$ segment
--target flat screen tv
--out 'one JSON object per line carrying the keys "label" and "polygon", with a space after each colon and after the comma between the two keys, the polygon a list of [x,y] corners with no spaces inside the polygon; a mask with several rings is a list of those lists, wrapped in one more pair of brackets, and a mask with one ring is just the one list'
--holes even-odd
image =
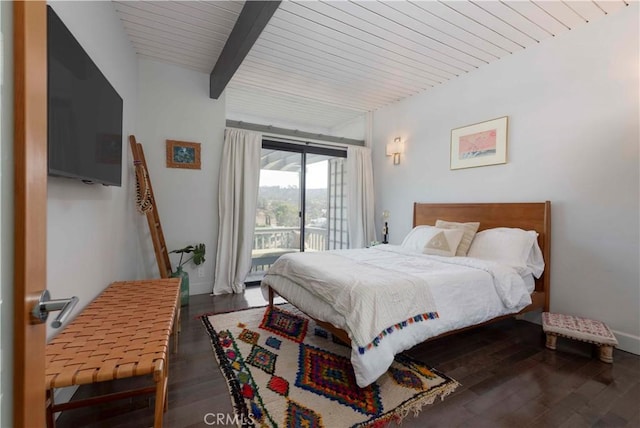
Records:
{"label": "flat screen tv", "polygon": [[49,5],[47,18],[48,34],[48,175],[79,179],[86,183],[100,183],[106,185],[121,186],[122,160],[122,140],[123,100]]}

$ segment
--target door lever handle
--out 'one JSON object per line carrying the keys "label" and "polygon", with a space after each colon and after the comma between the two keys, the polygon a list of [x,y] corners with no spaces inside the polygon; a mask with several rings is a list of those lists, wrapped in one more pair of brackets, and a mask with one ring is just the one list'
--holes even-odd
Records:
{"label": "door lever handle", "polygon": [[32,323],[37,324],[46,322],[50,311],[61,311],[52,323],[52,328],[60,328],[67,318],[79,300],[78,297],[74,296],[68,299],[59,299],[51,300],[49,290],[44,290],[41,295],[39,301],[34,307],[32,311]]}

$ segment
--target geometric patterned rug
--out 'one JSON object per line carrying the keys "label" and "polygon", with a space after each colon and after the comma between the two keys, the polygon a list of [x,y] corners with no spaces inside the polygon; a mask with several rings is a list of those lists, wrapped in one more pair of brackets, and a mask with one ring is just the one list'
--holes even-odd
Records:
{"label": "geometric patterned rug", "polygon": [[390,369],[374,383],[365,388],[357,387],[350,359],[350,347],[333,340],[332,335],[294,307],[287,304],[270,309],[264,307],[202,317],[202,321],[210,335],[213,348],[221,370],[227,381],[235,413],[235,422],[243,426],[299,427],[379,427],[393,420],[399,422],[410,413],[417,415],[424,405],[431,404],[438,398],[442,399],[457,388],[458,382],[427,366],[402,354],[397,355]]}

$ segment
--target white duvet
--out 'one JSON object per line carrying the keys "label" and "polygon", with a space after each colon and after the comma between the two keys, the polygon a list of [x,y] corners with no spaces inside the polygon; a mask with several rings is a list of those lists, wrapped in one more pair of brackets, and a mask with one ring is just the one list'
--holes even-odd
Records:
{"label": "white duvet", "polygon": [[[363,387],[373,382],[389,368],[396,354],[441,333],[480,323],[501,315],[518,312],[531,302],[530,294],[521,276],[512,268],[492,262],[464,257],[442,257],[425,255],[409,251],[398,246],[382,245],[373,248],[358,250],[338,250],[313,254],[309,253],[281,257],[269,270],[262,283],[263,291],[269,286],[291,303],[314,318],[331,323],[347,332],[352,341],[351,359],[358,385]],[[401,329],[395,329],[363,353],[358,349],[370,341],[371,335],[398,322],[392,320],[400,315],[406,319],[431,310],[437,311],[439,318],[407,324]],[[365,299],[359,299],[357,292],[374,289]],[[354,281],[359,285],[369,282],[375,287],[349,286]]]}

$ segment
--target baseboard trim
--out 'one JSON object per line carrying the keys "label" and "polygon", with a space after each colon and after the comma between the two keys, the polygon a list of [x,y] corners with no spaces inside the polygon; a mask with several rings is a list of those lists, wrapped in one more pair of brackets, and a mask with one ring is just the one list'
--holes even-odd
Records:
{"label": "baseboard trim", "polygon": [[191,282],[190,285],[190,293],[188,294],[192,295],[207,294],[211,292],[212,288],[212,283],[210,282]]}
{"label": "baseboard trim", "polygon": [[614,330],[612,331],[618,340],[619,343],[617,347],[618,349],[638,355],[640,355],[640,337],[636,336],[626,333]]}

